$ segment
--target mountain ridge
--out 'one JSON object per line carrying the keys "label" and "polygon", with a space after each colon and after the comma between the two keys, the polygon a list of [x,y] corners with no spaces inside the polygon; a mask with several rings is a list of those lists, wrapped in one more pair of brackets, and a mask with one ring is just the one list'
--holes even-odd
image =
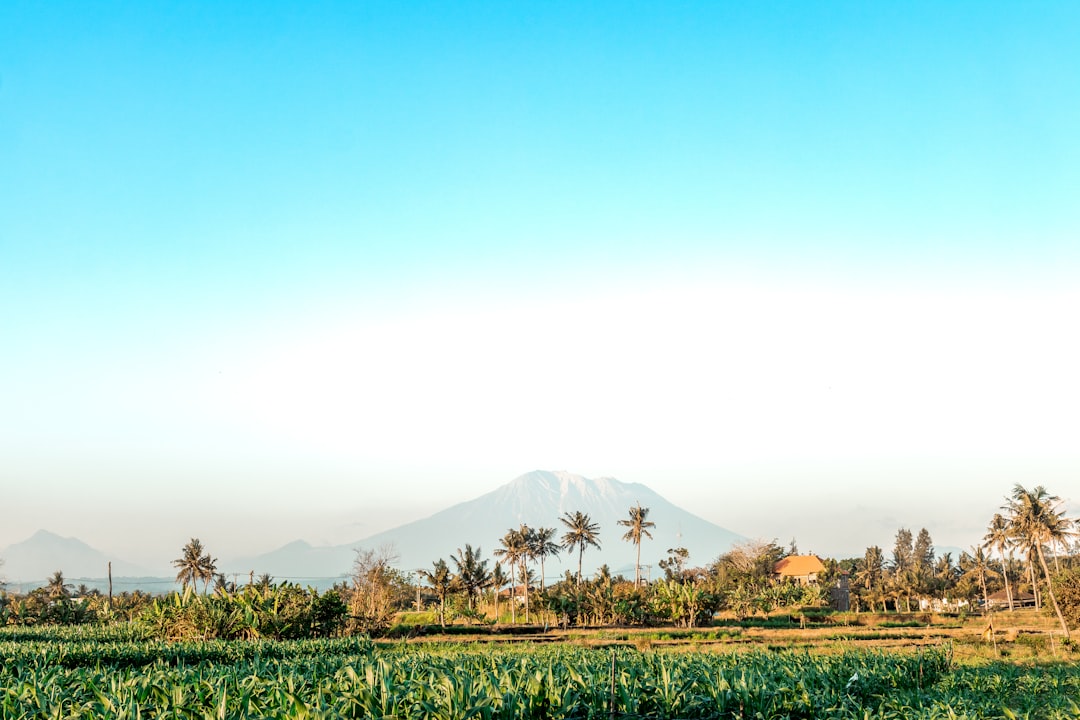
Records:
{"label": "mountain ridge", "polygon": [[114,577],[123,576],[137,577],[153,575],[147,569],[101,551],[74,537],[65,537],[45,529],[39,529],[27,539],[9,546],[3,550],[3,563],[0,570],[9,582],[31,582],[44,579],[56,571],[62,571],[67,579],[77,579],[91,577],[98,578],[107,576],[110,561]]}
{"label": "mountain ridge", "polygon": [[[601,549],[589,548],[584,555],[584,571],[591,572],[607,563],[613,572],[633,572],[634,548],[620,539],[617,522],[629,516],[629,508],[638,503],[650,509],[649,520],[657,523],[651,540],[645,539],[642,548],[642,565],[655,567],[667,554],[667,548],[686,547],[691,552],[691,563],[704,564],[746,538],[675,506],[650,488],[638,483],[625,483],[610,477],[591,479],[570,472],[534,470],[476,498],[457,503],[431,515],[351,543],[314,549],[303,555],[283,549],[249,559],[253,564],[277,576],[335,575],[349,572],[357,548],[372,550],[392,547],[398,558],[397,567],[406,572],[427,569],[439,558],[448,559],[467,543],[479,549],[488,560],[507,531],[524,524],[534,527],[555,527],[558,540],[565,529],[559,519],[567,512],[581,511],[600,525]],[[561,565],[557,560],[547,563],[548,573],[570,569],[570,561]]]}
{"label": "mountain ridge", "polygon": [[[399,558],[395,565],[406,574],[428,568],[441,557],[449,562],[458,549],[470,544],[493,564],[493,552],[506,532],[521,525],[555,528],[558,542],[566,529],[559,520],[567,512],[584,511],[600,528],[601,549],[587,548],[582,566],[587,574],[606,563],[614,573],[633,574],[634,547],[622,541],[618,521],[626,518],[633,504],[650,508],[649,520],[655,522],[652,540],[644,540],[641,550],[646,575],[667,553],[667,548],[686,547],[691,553],[690,564],[705,564],[744,538],[676,506],[642,483],[624,483],[612,477],[587,478],[570,472],[533,470],[471,500],[456,503],[430,515],[350,543],[317,546],[299,538],[262,554],[221,560],[218,569],[227,574],[269,573],[277,579],[322,586],[349,577],[358,549],[373,550],[392,548]],[[57,569],[73,580],[104,578],[109,560],[113,561],[113,578],[152,578],[158,576],[138,566],[95,549],[76,538],[66,538],[42,529],[26,540],[9,546],[2,553],[5,562],[0,571],[10,583],[39,583]],[[555,580],[566,570],[576,570],[576,556],[564,553],[547,561],[548,581]],[[167,587],[166,577],[159,577],[155,585]]]}

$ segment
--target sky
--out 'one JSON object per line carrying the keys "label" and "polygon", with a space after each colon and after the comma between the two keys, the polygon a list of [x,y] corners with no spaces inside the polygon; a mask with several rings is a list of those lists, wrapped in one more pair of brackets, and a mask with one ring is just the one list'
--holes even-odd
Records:
{"label": "sky", "polygon": [[252,554],[302,537],[316,544],[349,542],[487,492],[534,468],[641,482],[704,518],[749,537],[798,539],[801,549],[839,555],[890,543],[898,527],[928,527],[939,546],[976,543],[1014,483],[1041,484],[1080,512],[1080,283],[1080,57],[1076,3],[440,3],[34,3],[0,3],[0,482],[4,494],[0,549],[44,527],[139,563],[172,558],[192,535],[220,556]]}

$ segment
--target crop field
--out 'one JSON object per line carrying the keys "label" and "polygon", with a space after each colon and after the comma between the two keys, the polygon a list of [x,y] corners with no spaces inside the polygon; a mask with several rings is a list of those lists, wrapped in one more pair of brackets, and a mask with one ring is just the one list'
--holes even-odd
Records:
{"label": "crop field", "polygon": [[576,644],[376,643],[363,638],[290,641],[225,641],[178,643],[144,640],[128,627],[0,630],[0,718],[459,718],[996,718],[1001,717],[1080,718],[1080,669],[1074,663],[1014,664],[999,662],[957,663],[949,644],[906,651],[862,649],[833,653],[757,650],[726,652],[581,646]]}

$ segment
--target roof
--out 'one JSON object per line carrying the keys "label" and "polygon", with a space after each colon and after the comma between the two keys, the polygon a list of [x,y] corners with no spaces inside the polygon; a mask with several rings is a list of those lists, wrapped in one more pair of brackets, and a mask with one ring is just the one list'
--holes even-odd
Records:
{"label": "roof", "polygon": [[783,558],[774,566],[774,573],[784,576],[798,577],[807,576],[825,571],[825,567],[819,557],[811,554],[812,555],[794,555]]}
{"label": "roof", "polygon": [[[1012,596],[1013,602],[1026,602],[1035,600],[1035,596],[1030,593],[1013,591]],[[1003,589],[996,592],[989,594],[987,599],[990,601],[1006,603],[1009,599],[1006,591]]]}

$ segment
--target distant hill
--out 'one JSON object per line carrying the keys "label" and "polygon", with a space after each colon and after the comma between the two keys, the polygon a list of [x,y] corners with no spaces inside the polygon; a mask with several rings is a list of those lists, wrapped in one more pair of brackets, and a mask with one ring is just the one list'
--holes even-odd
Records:
{"label": "distant hill", "polygon": [[[357,548],[373,549],[392,544],[399,558],[396,566],[407,572],[430,568],[433,561],[450,556],[467,543],[481,547],[484,557],[489,559],[507,530],[525,523],[531,527],[554,527],[560,539],[565,529],[559,520],[565,512],[584,511],[600,526],[601,550],[589,549],[584,554],[584,570],[589,574],[605,563],[616,573],[633,574],[634,546],[620,539],[625,530],[616,523],[628,517],[630,507],[639,503],[649,509],[648,520],[656,523],[651,539],[642,544],[642,565],[651,565],[654,578],[659,571],[656,564],[667,555],[667,548],[684,547],[690,551],[690,565],[705,564],[744,538],[678,507],[643,484],[621,482],[612,478],[590,479],[567,472],[533,471],[477,498],[451,507],[427,517],[343,546],[313,547],[299,540],[265,555],[247,559],[255,573],[268,572],[279,578],[313,578],[349,573]],[[565,570],[576,570],[576,559],[565,553],[559,559],[549,558],[546,569],[549,581],[562,575]]]}
{"label": "distant hill", "polygon": [[[324,587],[350,575],[357,548],[374,549],[392,545],[398,557],[396,566],[407,573],[430,566],[438,558],[448,559],[467,543],[481,548],[483,557],[490,559],[506,532],[521,525],[556,528],[558,540],[566,530],[559,520],[565,512],[586,512],[599,527],[600,550],[590,548],[584,553],[584,572],[591,573],[606,563],[614,573],[633,574],[634,546],[620,539],[625,529],[616,523],[628,517],[630,507],[639,503],[649,509],[648,519],[657,525],[642,546],[642,566],[650,566],[654,578],[659,574],[658,561],[667,556],[667,548],[684,547],[690,551],[690,565],[706,564],[744,538],[678,507],[644,485],[623,483],[612,478],[590,479],[567,472],[537,471],[525,474],[481,497],[455,505],[426,518],[344,545],[316,547],[300,539],[265,554],[219,563],[219,567],[227,576],[269,573],[277,579]],[[174,588],[174,578],[160,576],[119,558],[109,556],[79,540],[40,530],[28,539],[0,551],[0,574],[7,582],[33,587],[59,569],[70,582],[103,588],[110,559],[116,592],[137,587],[159,593]],[[546,572],[549,582],[576,568],[576,557],[564,554],[547,560]]]}
{"label": "distant hill", "polygon": [[32,583],[46,579],[56,571],[62,571],[68,580],[76,580],[80,578],[105,578],[108,573],[108,563],[112,560],[112,571],[114,578],[124,576],[150,576],[147,570],[136,565],[108,555],[75,538],[60,536],[45,530],[39,530],[27,540],[10,545],[0,553],[4,561],[0,571],[9,583]]}
{"label": "distant hill", "polygon": [[229,566],[240,570],[247,568],[257,576],[268,572],[277,581],[287,580],[304,585],[312,584],[321,587],[329,584],[325,580],[339,577],[344,580],[351,571],[355,555],[354,547],[360,547],[360,543],[332,546],[315,547],[302,540],[297,540],[270,552],[255,556],[238,558],[229,562]]}

